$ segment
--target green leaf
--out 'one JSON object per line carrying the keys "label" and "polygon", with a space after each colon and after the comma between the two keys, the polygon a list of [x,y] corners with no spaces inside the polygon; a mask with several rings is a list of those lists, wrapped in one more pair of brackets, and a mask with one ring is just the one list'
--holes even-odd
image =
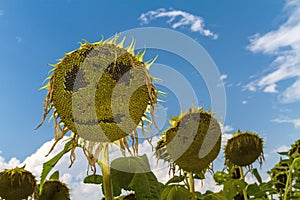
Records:
{"label": "green leaf", "polygon": [[51,170],[57,163],[62,157],[65,154],[69,152],[72,148],[72,140],[68,142],[65,145],[63,150],[51,159],[43,164],[43,169],[40,178],[40,182],[39,191],[41,194],[43,186],[43,185],[47,176]]}
{"label": "green leaf", "polygon": [[182,176],[174,176],[165,184],[167,185],[173,183],[179,183],[185,180],[183,179],[186,177]]}
{"label": "green leaf", "polygon": [[262,179],[257,169],[255,168],[253,169],[252,170],[252,174],[256,177],[257,181],[261,184],[262,183]]}
{"label": "green leaf", "polygon": [[228,200],[224,194],[224,193],[225,192],[221,191],[217,193],[208,193],[206,196],[205,194],[203,200]]}
{"label": "green leaf", "polygon": [[247,185],[245,181],[236,179],[231,179],[233,180],[229,180],[224,183],[224,187],[223,191],[225,196],[226,196],[227,199],[233,199],[235,195],[236,196],[239,193],[243,191],[243,190],[246,186]]}
{"label": "green leaf", "polygon": [[83,181],[84,183],[91,184],[101,184],[103,183],[103,179],[101,175],[96,174],[94,175],[90,175],[86,177],[85,178]]}
{"label": "green leaf", "polygon": [[56,171],[51,175],[49,179],[52,180],[59,180],[59,171],[58,170]]}
{"label": "green leaf", "polygon": [[160,185],[155,176],[151,171],[148,159],[146,155],[141,156],[136,156],[117,158],[111,162],[111,172],[113,187],[113,192],[115,197],[121,194],[121,189],[130,190],[135,191],[136,198],[140,200],[157,199],[159,198],[160,190]]}
{"label": "green leaf", "polygon": [[293,187],[296,189],[300,189],[300,182],[298,182],[294,184]]}
{"label": "green leaf", "polygon": [[192,196],[192,195],[187,189],[182,186],[178,185],[167,185],[169,186],[165,187],[161,194],[160,199],[161,200],[190,200]]}
{"label": "green leaf", "polygon": [[288,152],[276,152],[281,155],[288,156]]}

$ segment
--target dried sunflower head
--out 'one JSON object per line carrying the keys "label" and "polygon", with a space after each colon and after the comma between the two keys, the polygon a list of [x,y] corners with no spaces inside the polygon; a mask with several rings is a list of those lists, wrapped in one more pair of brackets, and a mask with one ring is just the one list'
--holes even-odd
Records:
{"label": "dried sunflower head", "polygon": [[94,163],[93,159],[99,154],[101,143],[106,142],[114,142],[119,140],[122,150],[126,150],[124,146],[129,147],[125,137],[129,135],[133,138],[133,144],[137,141],[138,135],[135,130],[138,125],[142,125],[146,110],[150,110],[153,119],[154,105],[156,102],[156,89],[152,83],[152,79],[149,73],[149,68],[153,61],[144,63],[143,58],[145,52],[134,54],[134,40],[127,48],[123,48],[124,39],[117,45],[118,34],[111,39],[90,44],[87,42],[81,44],[79,49],[73,51],[66,54],[58,63],[54,65],[53,72],[49,77],[49,81],[45,87],[48,91],[47,95],[44,102],[44,114],[41,125],[43,123],[48,113],[52,111],[52,116],[54,120],[55,130],[55,143],[52,148],[69,131],[71,131],[75,140],[82,139],[84,148],[90,161]]}
{"label": "dried sunflower head", "polygon": [[238,166],[246,166],[251,165],[254,161],[258,159],[260,164],[262,164],[262,160],[264,159],[263,154],[263,139],[256,134],[248,131],[246,132],[237,131],[232,138],[228,140],[225,149],[225,153],[226,163],[229,164],[231,163]]}
{"label": "dried sunflower head", "polygon": [[0,197],[7,200],[19,200],[24,199],[33,194],[36,185],[36,181],[34,176],[28,171],[23,168],[17,168],[19,167],[12,169],[5,169],[4,171],[0,172]]}
{"label": "dried sunflower head", "polygon": [[70,200],[70,197],[69,190],[66,184],[57,180],[47,180],[43,185],[43,189],[41,195],[35,194],[36,195],[35,197],[40,200]]}
{"label": "dried sunflower head", "polygon": [[220,150],[221,144],[221,133],[220,126],[217,120],[208,112],[203,111],[203,109],[191,109],[186,113],[182,114],[182,112],[179,117],[174,117],[171,121],[172,126],[164,132],[161,140],[157,142],[156,151],[156,156],[160,159],[170,162],[175,163],[182,169],[189,172],[200,172],[208,167],[211,162],[216,158]]}

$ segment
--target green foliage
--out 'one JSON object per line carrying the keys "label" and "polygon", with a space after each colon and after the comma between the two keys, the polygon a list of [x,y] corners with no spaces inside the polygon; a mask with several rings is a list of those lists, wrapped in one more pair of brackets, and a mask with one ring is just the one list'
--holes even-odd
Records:
{"label": "green foliage", "polygon": [[58,170],[56,171],[50,176],[49,180],[59,180],[59,171]]}
{"label": "green foliage", "polygon": [[163,190],[160,197],[160,200],[190,200],[192,196],[192,195],[185,187],[178,185],[167,185]]}
{"label": "green foliage", "polygon": [[103,182],[103,177],[101,175],[95,174],[94,175],[90,175],[85,178],[83,182],[89,184],[102,184]]}
{"label": "green foliage", "polygon": [[122,189],[135,191],[135,195],[137,199],[141,200],[148,199],[158,199],[160,192],[160,188],[157,179],[151,170],[147,156],[143,155],[144,156],[136,156],[120,158],[115,159],[111,163],[111,174],[112,178],[114,195],[120,195]]}
{"label": "green foliage", "polygon": [[233,199],[237,194],[241,193],[246,186],[247,185],[245,181],[243,180],[238,180],[232,179],[232,180],[225,181],[223,190],[224,196],[228,199]]}
{"label": "green foliage", "polygon": [[65,144],[64,149],[51,159],[43,164],[43,168],[40,179],[40,184],[39,191],[41,194],[43,186],[43,185],[45,181],[47,176],[49,173],[61,158],[72,149],[72,145],[73,145],[72,141],[70,141]]}

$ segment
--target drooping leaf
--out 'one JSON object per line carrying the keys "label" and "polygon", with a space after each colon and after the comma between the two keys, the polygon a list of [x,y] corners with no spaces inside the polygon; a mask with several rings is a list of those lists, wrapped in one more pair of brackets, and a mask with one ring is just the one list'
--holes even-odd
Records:
{"label": "drooping leaf", "polygon": [[288,156],[288,152],[276,152],[280,155]]}
{"label": "drooping leaf", "polygon": [[261,184],[262,183],[262,179],[257,169],[255,168],[253,169],[252,170],[252,174],[256,177],[257,181]]}
{"label": "drooping leaf", "polygon": [[83,182],[85,183],[92,184],[101,184],[103,183],[103,179],[101,175],[96,174],[94,175],[90,175],[86,177],[85,178]]}
{"label": "drooping leaf", "polygon": [[59,171],[58,170],[56,171],[50,176],[49,180],[59,180]]}
{"label": "drooping leaf", "polygon": [[116,159],[111,162],[111,173],[113,186],[113,190],[114,196],[120,195],[122,189],[135,191],[135,195],[137,199],[141,200],[148,199],[158,199],[160,192],[160,185],[155,176],[151,171],[148,159],[146,155],[141,156],[135,156],[119,158]]}
{"label": "drooping leaf", "polygon": [[192,195],[187,189],[182,186],[178,185],[167,185],[169,186],[165,187],[161,194],[160,199],[161,200],[190,200],[192,196]]}
{"label": "drooping leaf", "polygon": [[51,159],[43,164],[43,169],[40,178],[40,183],[39,192],[41,193],[43,186],[44,183],[47,176],[52,169],[63,156],[65,154],[69,152],[72,148],[72,141],[70,141],[65,144],[64,149]]}

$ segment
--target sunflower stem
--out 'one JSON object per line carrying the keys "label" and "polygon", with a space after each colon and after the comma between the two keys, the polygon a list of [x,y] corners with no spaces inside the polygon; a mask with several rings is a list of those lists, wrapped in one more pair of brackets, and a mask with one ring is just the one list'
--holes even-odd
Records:
{"label": "sunflower stem", "polygon": [[192,172],[189,172],[189,187],[190,191],[192,194],[192,200],[196,200],[195,189],[194,179],[193,174]]}
{"label": "sunflower stem", "polygon": [[299,161],[300,158],[296,158],[295,161],[294,159],[289,169],[286,183],[284,193],[284,198],[282,199],[287,200],[288,198],[288,194],[290,191],[290,186],[292,183],[292,175],[294,166],[297,161]]}
{"label": "sunflower stem", "polygon": [[[243,170],[244,169],[240,166],[239,165],[240,174],[243,181],[245,181],[245,176]],[[247,189],[247,188],[246,186],[243,190],[243,192],[244,200],[248,200]]]}
{"label": "sunflower stem", "polygon": [[100,160],[98,163],[101,168],[102,172],[103,180],[103,187],[105,195],[105,199],[108,200],[113,200],[113,194],[112,181],[110,172],[109,161],[108,147],[108,143],[104,143],[106,144],[103,144],[102,155],[102,159],[101,163]]}

